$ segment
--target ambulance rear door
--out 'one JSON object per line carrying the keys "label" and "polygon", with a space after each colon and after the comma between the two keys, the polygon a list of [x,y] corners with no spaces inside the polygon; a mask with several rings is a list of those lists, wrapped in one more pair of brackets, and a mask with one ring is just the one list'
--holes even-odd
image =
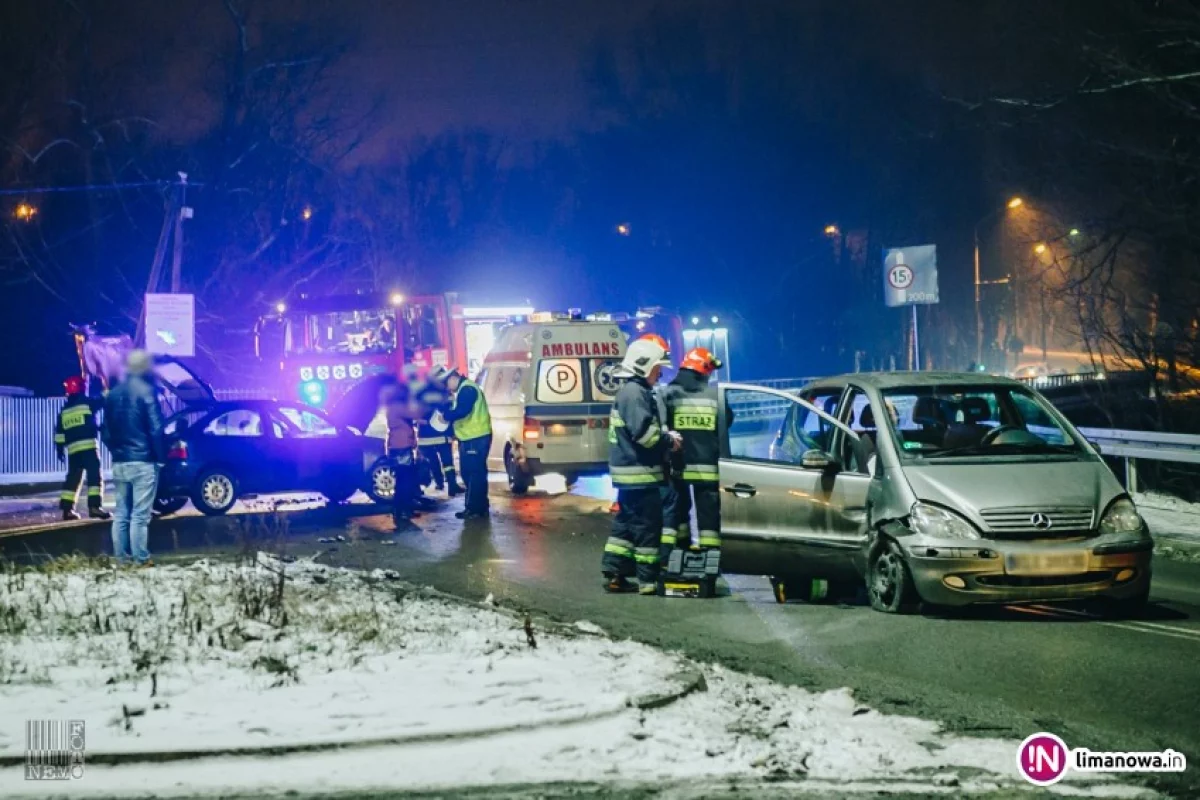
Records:
{"label": "ambulance rear door", "polygon": [[568,469],[608,462],[608,419],[617,386],[613,373],[625,350],[625,338],[615,324],[562,322],[540,326],[533,341],[534,371],[533,396],[527,401],[526,418],[538,428],[534,447],[527,447],[527,456],[540,461],[544,470],[552,470],[556,464]]}

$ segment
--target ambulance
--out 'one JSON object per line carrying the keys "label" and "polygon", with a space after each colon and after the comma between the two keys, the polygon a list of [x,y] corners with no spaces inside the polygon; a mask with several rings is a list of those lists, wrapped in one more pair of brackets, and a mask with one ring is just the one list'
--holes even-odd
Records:
{"label": "ambulance", "polygon": [[626,335],[615,322],[586,320],[575,310],[565,314],[542,312],[531,314],[527,321],[501,328],[476,380],[482,388],[492,416],[494,434],[488,468],[506,473],[512,493],[525,494],[539,474],[561,474],[569,485],[582,475],[605,473],[608,468],[608,429],[611,406],[618,388],[615,371],[626,350]]}

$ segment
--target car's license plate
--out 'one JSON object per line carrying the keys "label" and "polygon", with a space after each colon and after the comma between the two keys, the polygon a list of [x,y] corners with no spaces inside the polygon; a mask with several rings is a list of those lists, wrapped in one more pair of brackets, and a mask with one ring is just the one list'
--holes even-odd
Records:
{"label": "car's license plate", "polygon": [[554,423],[546,426],[546,434],[549,436],[567,436],[578,435],[582,433],[582,426],[577,424],[572,424]]}
{"label": "car's license plate", "polygon": [[1086,572],[1088,567],[1088,553],[1084,551],[1068,551],[1068,552],[1009,554],[1006,559],[1006,572],[1015,575],[1056,575],[1077,574]]}

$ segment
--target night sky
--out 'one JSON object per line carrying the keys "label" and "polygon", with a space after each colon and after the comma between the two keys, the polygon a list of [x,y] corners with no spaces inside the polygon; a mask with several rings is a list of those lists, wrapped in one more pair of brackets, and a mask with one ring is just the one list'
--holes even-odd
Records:
{"label": "night sky", "polygon": [[[796,2],[658,2],[418,0],[206,0],[190,3],[49,0],[35,9],[6,5],[0,27],[0,133],[9,146],[0,179],[6,189],[171,179],[180,168],[205,185],[188,195],[197,217],[187,225],[184,283],[201,304],[201,340],[237,362],[255,317],[296,286],[327,292],[369,283],[414,292],[459,290],[485,301],[628,310],[650,304],[729,319],[741,376],[798,375],[851,369],[856,351],[877,367],[905,357],[905,316],[880,308],[878,264],[883,246],[937,243],[944,301],[923,311],[937,365],[962,369],[973,354],[972,227],[1016,193],[1032,197],[1022,229],[1004,217],[983,230],[984,278],[1028,268],[1029,240],[1117,210],[1109,174],[1093,174],[1091,107],[1065,103],[1037,113],[992,102],[999,97],[1053,98],[1113,68],[1087,61],[1127,27],[1120,3]],[[9,194],[0,276],[7,329],[48,355],[32,365],[22,352],[0,356],[0,382],[51,390],[73,365],[66,322],[99,319],[131,329],[162,219],[164,189],[153,187],[48,196]],[[987,339],[1002,337],[1001,322],[1020,293],[989,293]],[[247,57],[239,63],[231,9],[245,22]],[[14,218],[16,204],[32,199],[40,212],[33,223]],[[230,373],[213,382],[250,383],[254,375]],[[302,207],[315,211],[311,224],[297,225]]]}

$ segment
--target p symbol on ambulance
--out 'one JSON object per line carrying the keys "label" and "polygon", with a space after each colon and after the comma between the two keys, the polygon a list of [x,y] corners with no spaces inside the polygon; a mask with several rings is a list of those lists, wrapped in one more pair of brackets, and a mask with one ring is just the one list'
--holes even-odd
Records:
{"label": "p symbol on ambulance", "polygon": [[547,386],[553,393],[563,395],[570,394],[578,385],[580,376],[567,364],[556,364],[550,368],[546,376]]}

